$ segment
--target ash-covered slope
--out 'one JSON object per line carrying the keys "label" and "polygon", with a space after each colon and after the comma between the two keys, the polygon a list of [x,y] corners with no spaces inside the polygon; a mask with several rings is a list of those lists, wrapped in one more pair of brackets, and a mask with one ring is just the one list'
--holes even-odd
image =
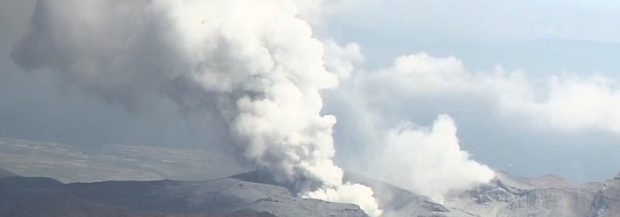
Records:
{"label": "ash-covered slope", "polygon": [[350,181],[364,184],[374,189],[377,198],[384,212],[383,216],[388,217],[420,216],[440,216],[449,214],[450,210],[444,206],[433,201],[429,198],[380,180],[373,179],[356,173],[347,173],[345,179]]}
{"label": "ash-covered slope", "polygon": [[614,178],[603,182],[589,183],[572,183],[556,176],[549,175],[531,178],[515,177],[501,171],[496,173],[496,177],[489,183],[481,185],[465,191],[456,191],[446,196],[443,204],[437,203],[428,198],[390,184],[355,174],[347,174],[348,179],[373,187],[385,213],[384,217],[525,217],[620,217],[620,173]]}
{"label": "ash-covered slope", "polygon": [[284,216],[291,217],[314,216],[327,217],[331,216],[362,217],[367,216],[355,205],[333,203],[311,199],[304,199],[293,196],[287,189],[278,186],[249,182],[232,178],[226,178],[201,182],[171,181],[111,181],[105,182],[64,184],[53,179],[44,178],[8,177],[0,180],[0,216],[7,217],[36,217],[40,216],[57,217],[68,217],[75,216],[83,217],[166,216],[184,217],[197,216]]}
{"label": "ash-covered slope", "polygon": [[[371,178],[355,173],[345,173],[345,182],[351,182],[363,184],[372,188],[381,208],[384,212],[382,216],[387,217],[440,217],[444,216],[449,217],[470,217],[471,215],[455,210],[450,209],[441,204],[434,202],[429,198],[383,181]],[[235,178],[255,183],[272,184],[276,183],[267,175],[256,172],[249,172],[234,176]]]}
{"label": "ash-covered slope", "polygon": [[614,179],[599,183],[578,184],[569,182],[553,176],[546,176],[535,178],[522,178],[514,177],[502,172],[498,172],[497,177],[487,184],[482,185],[466,191],[454,192],[446,198],[445,204],[449,209],[468,213],[474,216],[485,216],[520,217],[524,216],[541,217],[553,217],[557,216],[568,217],[620,217],[620,180]]}
{"label": "ash-covered slope", "polygon": [[599,189],[596,193],[595,198],[592,204],[593,208],[593,212],[591,216],[597,217],[601,217],[612,216],[616,217],[620,216],[620,173],[612,180],[610,180],[599,185],[598,188]]}

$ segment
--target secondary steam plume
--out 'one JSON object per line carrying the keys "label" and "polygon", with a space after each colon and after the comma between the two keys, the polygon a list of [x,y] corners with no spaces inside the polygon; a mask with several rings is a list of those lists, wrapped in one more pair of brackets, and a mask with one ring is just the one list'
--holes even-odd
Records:
{"label": "secondary steam plume", "polygon": [[371,216],[381,215],[370,188],[359,184],[343,183],[343,172],[332,160],[335,154],[332,136],[332,128],[336,121],[335,117],[321,114],[322,106],[321,90],[334,87],[339,83],[337,77],[326,70],[323,61],[323,44],[313,36],[310,24],[298,17],[310,16],[305,13],[317,7],[317,1],[270,0],[258,1],[234,0],[166,0],[138,1],[111,0],[40,0],[37,4],[31,30],[14,50],[13,58],[24,70],[47,69],[60,75],[63,81],[80,87],[111,102],[120,103],[131,109],[137,108],[150,97],[165,96],[178,103],[185,112],[199,112],[213,121],[211,125],[224,127],[243,158],[260,170],[268,172],[279,182],[293,186],[301,195],[334,201],[356,203]]}
{"label": "secondary steam plume", "polygon": [[451,190],[464,190],[477,184],[489,182],[496,174],[488,167],[473,160],[468,152],[461,150],[458,138],[456,134],[457,128],[452,118],[446,115],[440,115],[431,128],[403,126],[391,130],[387,133],[385,155],[382,159],[384,175],[387,179],[413,191],[426,195],[439,202],[443,202],[443,196]]}
{"label": "secondary steam plume", "polygon": [[[435,102],[441,101],[444,94],[461,93],[468,88],[476,90],[485,85],[484,79],[474,83],[462,82],[475,77],[466,73],[460,60],[453,58],[435,58],[423,53],[397,58],[392,66],[372,72],[356,71],[348,75],[352,78],[347,80],[343,79],[343,84],[329,96],[330,106],[335,109],[344,124],[339,125],[338,132],[356,135],[352,143],[359,146],[366,146],[367,152],[359,154],[359,160],[353,159],[351,163],[355,169],[385,180],[398,186],[429,197],[440,203],[449,192],[467,189],[473,186],[488,182],[495,176],[495,172],[487,166],[477,161],[461,147],[457,133],[457,127],[450,115],[439,115],[431,126],[416,125],[414,117],[421,112],[413,108],[429,108]],[[355,60],[364,60],[358,49],[352,47],[346,51],[341,49],[339,53],[347,55],[340,55],[353,64]],[[372,164],[366,164],[368,159],[373,159]],[[446,87],[456,86],[448,91]],[[433,110],[423,109],[426,113]],[[431,96],[425,99],[420,96]],[[344,137],[349,141],[352,137]]]}

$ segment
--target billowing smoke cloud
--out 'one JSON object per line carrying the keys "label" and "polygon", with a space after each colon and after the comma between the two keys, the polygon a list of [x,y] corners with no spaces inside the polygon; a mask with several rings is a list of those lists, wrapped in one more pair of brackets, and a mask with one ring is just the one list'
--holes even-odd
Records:
{"label": "billowing smoke cloud", "polygon": [[385,143],[386,147],[382,158],[382,174],[388,180],[398,185],[430,197],[439,202],[443,202],[443,196],[451,190],[464,190],[480,183],[485,183],[491,180],[495,175],[493,170],[471,159],[469,152],[461,150],[457,134],[457,129],[452,119],[446,115],[440,115],[431,128],[415,127],[410,123],[405,123],[401,126],[388,131]]}
{"label": "billowing smoke cloud", "polygon": [[324,43],[325,45],[325,64],[329,71],[335,73],[339,78],[343,79],[347,79],[351,76],[355,69],[355,65],[362,63],[364,60],[364,56],[362,55],[360,46],[354,43],[350,43],[343,47],[333,41],[329,40]]}
{"label": "billowing smoke cloud", "polygon": [[319,1],[270,0],[262,1],[228,0],[163,0],[141,1],[107,0],[42,0],[37,3],[31,30],[23,39],[13,53],[14,61],[26,70],[43,69],[59,74],[62,82],[79,87],[112,103],[119,103],[130,109],[139,109],[153,97],[165,96],[178,104],[184,112],[203,115],[214,126],[221,126],[232,144],[237,148],[240,156],[261,171],[270,173],[276,181],[289,185],[303,196],[320,198],[333,201],[358,203],[369,215],[376,216],[381,214],[371,189],[362,185],[343,182],[343,172],[332,160],[335,154],[332,136],[332,128],[336,121],[335,117],[321,114],[323,104],[320,91],[338,86],[338,77],[326,70],[324,63],[324,45],[312,35],[311,25],[300,17],[310,16]]}

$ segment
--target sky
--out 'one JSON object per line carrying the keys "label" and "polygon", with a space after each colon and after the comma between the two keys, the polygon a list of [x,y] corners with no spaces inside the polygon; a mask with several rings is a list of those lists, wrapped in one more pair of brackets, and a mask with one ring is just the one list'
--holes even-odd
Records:
{"label": "sky", "polygon": [[[373,166],[377,151],[391,141],[397,146],[401,140],[427,138],[408,133],[412,128],[435,133],[431,126],[446,123],[455,125],[460,146],[475,160],[494,169],[525,176],[553,174],[577,181],[601,180],[612,177],[620,170],[620,91],[620,63],[614,59],[620,52],[620,30],[613,21],[620,20],[620,5],[611,1],[511,1],[469,0],[465,1],[393,0],[345,0],[326,6],[325,14],[315,25],[316,37],[342,45],[333,52],[352,64],[353,71],[342,76],[340,86],[322,92],[325,103],[323,113],[336,115],[338,121],[334,128],[336,159],[345,169],[358,170]],[[81,146],[95,146],[113,143],[217,149],[218,141],[203,131],[202,123],[188,123],[172,102],[166,99],[156,99],[143,108],[128,109],[121,104],[91,97],[81,89],[65,83],[55,74],[45,70],[25,71],[16,64],[10,55],[22,36],[28,31],[35,0],[3,0],[0,4],[0,137],[7,137],[60,142]],[[417,150],[430,156],[439,156],[444,152],[430,148]],[[390,141],[383,138],[383,131],[392,136]]]}
{"label": "sky", "polygon": [[[512,71],[527,77],[529,83],[547,83],[551,76],[575,76],[585,78],[599,75],[615,82],[620,78],[619,65],[613,58],[620,52],[618,43],[620,30],[612,22],[619,16],[620,6],[610,1],[519,1],[399,1],[388,1],[375,1],[353,2],[327,21],[330,25],[327,31],[339,42],[358,42],[366,59],[363,64],[370,71],[379,71],[388,66],[399,56],[423,53],[439,58],[457,58],[465,69],[474,74],[491,74],[499,67],[508,73]],[[499,169],[522,175],[556,174],[574,180],[601,180],[614,174],[619,167],[618,134],[604,130],[588,128],[568,130],[547,126],[536,127],[514,114],[497,114],[500,109],[485,104],[487,100],[466,94],[462,96],[449,96],[453,93],[426,93],[405,95],[379,104],[392,103],[381,108],[387,110],[384,114],[398,114],[422,125],[429,125],[437,114],[448,113],[457,121],[462,148],[473,154],[475,159]],[[567,107],[591,103],[588,99],[583,100],[575,99]],[[424,92],[413,88],[406,88],[398,92]],[[617,92],[617,88],[611,87],[610,93]],[[599,108],[588,112],[602,112]],[[612,96],[611,102],[620,100]],[[338,117],[346,116],[346,110]]]}

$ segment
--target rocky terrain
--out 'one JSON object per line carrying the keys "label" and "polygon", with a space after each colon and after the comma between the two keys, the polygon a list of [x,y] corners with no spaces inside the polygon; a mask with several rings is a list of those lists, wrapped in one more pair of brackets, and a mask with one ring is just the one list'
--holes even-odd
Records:
{"label": "rocky terrain", "polygon": [[452,193],[444,203],[449,208],[467,213],[473,216],[491,216],[514,217],[520,216],[537,217],[557,216],[568,217],[615,217],[620,216],[620,180],[616,179],[593,183],[570,183],[557,177],[546,176],[535,178],[522,178],[514,177],[502,172],[498,172],[497,177],[487,184],[482,185],[466,191]]}
{"label": "rocky terrain", "polygon": [[[0,187],[0,217],[32,217],[36,216],[57,217],[104,217],[143,217],[252,216],[366,216],[357,206],[296,197],[286,188],[275,183],[255,172],[246,172],[240,167],[223,168],[218,162],[222,156],[213,156],[208,153],[178,149],[135,146],[109,146],[97,151],[80,150],[67,145],[7,139],[0,139],[0,169]],[[491,182],[463,191],[455,191],[448,194],[441,203],[386,182],[351,173],[346,174],[346,180],[371,186],[374,190],[386,217],[608,217],[620,217],[620,175],[601,182],[585,183],[573,183],[551,175],[531,178],[516,177],[504,172],[499,172]],[[14,174],[29,176],[46,176],[51,178],[21,177]],[[138,181],[108,181],[104,180],[142,180]],[[175,181],[171,180],[198,180],[194,181]],[[233,172],[239,175],[225,175]]]}

